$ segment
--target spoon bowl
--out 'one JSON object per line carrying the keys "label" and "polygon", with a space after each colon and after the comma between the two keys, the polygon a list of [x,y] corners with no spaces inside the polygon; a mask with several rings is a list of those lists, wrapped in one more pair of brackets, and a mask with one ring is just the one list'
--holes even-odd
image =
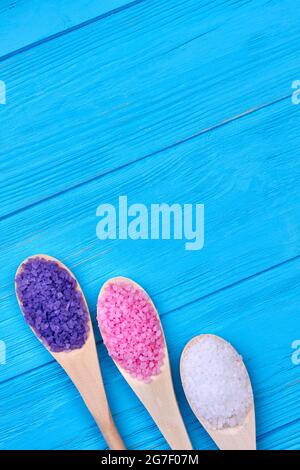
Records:
{"label": "spoon bowl", "polygon": [[172,381],[169,358],[166,343],[158,313],[151,299],[145,291],[136,283],[130,279],[119,276],[108,280],[103,286],[99,294],[99,300],[111,283],[123,283],[128,284],[142,291],[148,298],[159,322],[164,341],[164,357],[159,374],[151,376],[151,381],[147,383],[134,377],[121,366],[117,361],[112,358],[119,371],[145,407],[151,416],[170,446],[172,450],[191,450],[192,446],[190,441],[181,416],[176,399]]}
{"label": "spoon bowl", "polygon": [[[50,256],[43,254],[39,254],[30,257],[23,261],[16,272],[16,279],[21,272],[27,261],[37,258],[55,262],[61,269],[66,270],[69,274],[76,282],[76,288],[81,295],[88,315],[88,336],[82,348],[59,352],[53,352],[38,336],[33,328],[29,325],[33,332],[39,340],[66,372],[76,387],[97,424],[110,448],[116,450],[124,450],[125,447],[112,418],[109,407],[105,391],[100,368],[97,355],[96,345],[91,320],[87,304],[83,293],[78,282],[70,270],[62,263],[58,260]],[[17,291],[17,286],[15,282],[17,300],[24,315],[24,308]]]}
{"label": "spoon bowl", "polygon": [[[206,338],[211,338],[217,341],[225,343],[229,345],[226,341],[219,337],[214,335],[205,335],[198,335],[188,342],[183,351],[181,356],[180,367],[180,372],[182,384],[186,395],[187,400],[193,412],[201,424],[221,450],[256,450],[256,436],[255,413],[253,398],[252,403],[241,424],[231,427],[225,427],[221,429],[214,429],[210,423],[203,417],[198,409],[190,398],[187,389],[184,371],[184,362],[187,354],[191,347]],[[250,387],[251,385],[247,370],[243,362],[242,361],[240,367],[243,367],[243,372],[249,381]],[[233,349],[231,345],[229,346]]]}

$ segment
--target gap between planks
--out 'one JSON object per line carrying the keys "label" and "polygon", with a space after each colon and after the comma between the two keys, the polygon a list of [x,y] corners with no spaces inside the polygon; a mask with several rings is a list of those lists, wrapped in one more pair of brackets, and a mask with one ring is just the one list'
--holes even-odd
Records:
{"label": "gap between planks", "polygon": [[40,45],[63,36],[67,34],[85,27],[118,13],[126,10],[148,0],[133,0],[133,1],[109,11],[68,28],[59,32],[53,34],[47,37],[36,41],[6,54],[0,57],[0,63],[20,53],[25,52],[34,48]]}

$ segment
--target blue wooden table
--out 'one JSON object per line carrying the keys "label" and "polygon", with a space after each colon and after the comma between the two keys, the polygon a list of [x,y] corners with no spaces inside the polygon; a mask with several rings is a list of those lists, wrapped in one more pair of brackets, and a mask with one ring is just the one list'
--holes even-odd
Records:
{"label": "blue wooden table", "polygon": [[[95,322],[97,292],[105,280],[116,275],[130,276],[148,290],[158,309],[166,332],[178,401],[195,449],[214,449],[214,444],[195,419],[184,398],[179,377],[179,358],[183,347],[192,336],[209,331],[228,339],[242,354],[252,379],[256,402],[258,445],[260,449],[300,449],[300,357],[296,349],[300,338],[299,317],[300,289],[300,158],[300,111],[292,84],[300,77],[300,23],[293,0],[152,0],[52,1],[0,0],[0,79],[7,98],[0,103],[0,236],[0,339],[7,350],[0,366],[0,449],[105,449],[105,442],[71,382],[26,326],[16,302],[13,283],[16,268],[26,256],[43,252],[61,259],[75,272],[85,293]],[[185,251],[183,240],[99,240],[96,235],[96,208],[103,203],[117,205],[119,195],[127,195],[129,203],[205,204],[205,244],[201,251]],[[95,327],[104,379],[113,414],[128,449],[167,449],[165,440],[110,360]]]}

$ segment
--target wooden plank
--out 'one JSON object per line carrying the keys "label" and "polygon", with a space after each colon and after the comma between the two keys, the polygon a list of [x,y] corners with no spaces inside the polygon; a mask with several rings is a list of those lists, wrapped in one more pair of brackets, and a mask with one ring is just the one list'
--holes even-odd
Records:
{"label": "wooden plank", "polygon": [[15,54],[25,49],[34,47],[42,42],[67,33],[75,29],[98,20],[107,15],[116,13],[122,8],[130,7],[133,4],[139,3],[140,0],[136,0],[132,2],[124,0],[101,0],[100,2],[96,0],[77,0],[76,2],[69,0],[62,2],[55,0],[48,2],[45,0],[31,0],[30,4],[25,0],[2,0],[0,10],[0,21],[1,25],[0,36],[0,57]]}
{"label": "wooden plank", "polygon": [[[1,78],[7,82],[7,106],[0,106],[1,122],[0,177],[1,216],[5,216],[106,173],[183,141],[247,112],[290,94],[292,80],[298,76],[298,20],[296,15],[289,15],[293,7],[292,0],[287,0],[262,3],[258,0],[240,3],[235,1],[224,2],[220,0],[214,2],[154,0],[153,2],[144,2],[32,49],[2,62]],[[268,29],[264,22],[268,17]]]}
{"label": "wooden plank", "polygon": [[[13,275],[19,263],[30,254],[43,252],[55,256],[68,264],[82,284],[94,319],[96,300],[101,285],[108,277],[120,275],[132,277],[150,292],[162,315],[179,307],[299,255],[299,198],[298,193],[300,174],[299,161],[296,157],[299,146],[299,134],[295,133],[293,123],[299,111],[288,102],[284,101],[180,145],[151,158],[125,168],[57,198],[53,198],[39,206],[35,206],[2,222],[0,232],[3,243],[0,257],[2,269],[0,273],[1,335],[10,346],[11,360],[1,368],[2,381],[48,362],[47,355],[33,337],[24,322],[18,308],[13,289]],[[111,203],[117,206],[119,194],[127,195],[129,204],[140,202],[150,208],[151,203],[205,203],[205,248],[199,251],[185,251],[184,240],[98,240],[96,236],[96,207],[102,203]]]}
{"label": "wooden plank", "polygon": [[[184,345],[192,336],[204,332],[211,332],[222,336],[231,341],[243,356],[252,379],[256,401],[258,440],[258,447],[267,449],[296,448],[300,446],[299,424],[300,402],[299,366],[294,366],[291,361],[291,344],[297,334],[300,283],[299,278],[300,258],[292,261],[202,299],[192,304],[183,306],[175,312],[166,312],[163,318],[179,403],[195,448],[200,449],[210,449],[215,447],[187,407],[179,380],[179,357]],[[0,448],[33,448],[96,449],[105,447],[104,442],[69,380],[54,362],[26,374],[26,381],[22,375],[0,385]],[[155,426],[117,370],[101,344],[99,349],[104,377],[115,419],[129,448],[155,449],[166,448],[166,444]],[[182,286],[176,290],[180,297]]]}

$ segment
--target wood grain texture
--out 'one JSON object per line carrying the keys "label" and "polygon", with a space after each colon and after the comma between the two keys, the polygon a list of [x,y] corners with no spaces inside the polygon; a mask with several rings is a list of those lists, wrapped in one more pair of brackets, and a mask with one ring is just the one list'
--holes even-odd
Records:
{"label": "wood grain texture", "polygon": [[[104,281],[113,276],[122,275],[133,278],[147,289],[159,310],[166,335],[180,408],[195,448],[216,448],[187,407],[179,381],[179,360],[182,349],[190,338],[201,333],[215,333],[230,341],[243,356],[251,377],[255,393],[259,448],[300,448],[300,420],[299,367],[291,363],[292,341],[299,339],[300,173],[298,124],[300,108],[291,104],[291,82],[299,77],[299,22],[291,0],[258,1],[146,0],[48,40],[46,28],[42,43],[1,61],[0,78],[7,82],[7,105],[0,107],[0,218],[0,338],[7,344],[7,363],[0,366],[0,448],[87,448],[105,448],[105,444],[71,383],[31,333],[19,312],[13,289],[14,272],[22,260],[33,253],[44,252],[59,258],[73,270],[84,291],[94,320],[98,292]],[[187,252],[183,241],[99,241],[96,236],[96,207],[102,203],[117,203],[119,195],[128,195],[128,203],[205,203],[205,246],[200,252]],[[166,448],[166,442],[110,360],[96,331],[103,373],[116,423],[128,448]],[[87,14],[76,0],[73,26]],[[16,36],[16,23],[11,22],[8,37]],[[25,27],[23,40],[28,44],[31,40]],[[34,2],[47,17],[43,2]],[[31,37],[39,35],[42,30],[38,24]],[[10,50],[19,49],[17,38]]]}
{"label": "wood grain texture", "polygon": [[[0,8],[0,21],[1,25],[0,36],[0,58],[10,56],[18,53],[23,50],[30,49],[37,46],[43,42],[68,33],[74,29],[82,28],[87,24],[97,21],[103,17],[114,14],[123,8],[130,7],[132,2],[124,0],[77,0],[76,2],[69,0],[60,1],[54,0],[50,2],[45,0],[31,0],[30,4],[25,0],[2,0]],[[141,0],[134,0],[133,4],[137,3]],[[17,30],[20,34],[15,34]]]}
{"label": "wood grain texture", "polygon": [[[179,1],[147,1],[91,24],[4,61],[1,74],[7,85],[7,105],[0,108],[1,129],[0,170],[0,184],[6,186],[0,193],[1,201],[0,216],[4,216],[85,183],[98,176],[188,139],[241,114],[266,105],[291,94],[291,82],[298,74],[298,20],[296,15],[290,15],[292,0],[265,2],[258,0],[243,3],[232,1],[198,2],[194,0]],[[19,184],[23,179],[23,165],[26,161],[26,186]],[[268,29],[264,22],[268,17]]]}

